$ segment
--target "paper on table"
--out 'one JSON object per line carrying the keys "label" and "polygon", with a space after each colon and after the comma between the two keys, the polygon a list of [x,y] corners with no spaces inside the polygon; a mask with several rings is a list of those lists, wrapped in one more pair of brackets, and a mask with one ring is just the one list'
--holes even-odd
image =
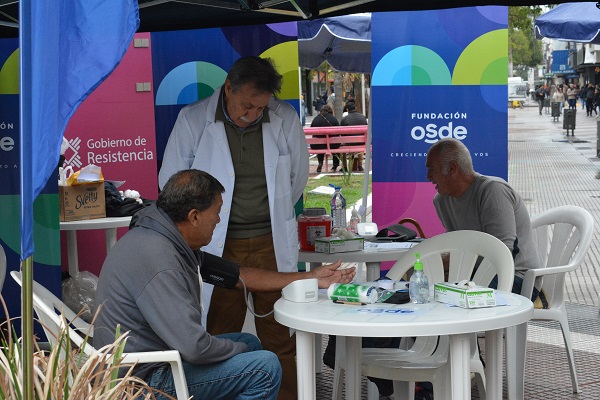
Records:
{"label": "paper on table", "polygon": [[364,241],[364,249],[376,249],[380,251],[399,249],[407,249],[411,248],[418,243],[412,242],[372,242]]}

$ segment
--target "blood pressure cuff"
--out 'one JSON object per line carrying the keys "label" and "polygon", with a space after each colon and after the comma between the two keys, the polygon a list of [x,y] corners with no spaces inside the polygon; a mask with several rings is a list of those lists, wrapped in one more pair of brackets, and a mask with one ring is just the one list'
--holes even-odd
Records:
{"label": "blood pressure cuff", "polygon": [[418,235],[415,231],[400,224],[395,224],[381,230],[376,234],[375,241],[385,242],[389,241],[398,242],[402,242],[414,239]]}
{"label": "blood pressure cuff", "polygon": [[218,256],[205,252],[201,252],[201,258],[200,273],[204,282],[217,286],[230,289],[235,287],[239,279],[240,273],[240,266],[233,262]]}

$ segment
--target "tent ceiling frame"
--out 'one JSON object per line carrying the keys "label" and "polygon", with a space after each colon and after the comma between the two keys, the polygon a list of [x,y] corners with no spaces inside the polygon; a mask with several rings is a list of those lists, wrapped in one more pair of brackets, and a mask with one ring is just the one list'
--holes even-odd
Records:
{"label": "tent ceiling frame", "polygon": [[[144,2],[139,4],[139,8],[144,8],[172,2],[175,3],[181,3],[225,9],[239,11],[252,11],[277,14],[295,17],[300,17],[304,19],[310,18],[310,13],[305,13],[297,3],[295,0],[270,0],[262,2],[258,2],[255,0],[238,0],[238,6],[234,3],[230,2],[215,0],[153,0],[155,1]],[[297,10],[295,11],[286,10],[270,7],[279,5],[285,3],[289,3]],[[375,0],[367,0],[371,1]]]}

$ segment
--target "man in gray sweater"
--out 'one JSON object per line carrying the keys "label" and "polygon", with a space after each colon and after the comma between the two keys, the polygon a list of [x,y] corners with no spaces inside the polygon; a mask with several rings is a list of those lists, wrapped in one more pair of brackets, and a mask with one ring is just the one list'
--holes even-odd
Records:
{"label": "man in gray sweater", "polygon": [[[520,195],[505,181],[500,178],[481,175],[474,171],[469,150],[460,140],[450,138],[440,140],[431,146],[426,158],[427,179],[435,185],[438,192],[433,200],[437,213],[446,231],[473,230],[485,232],[499,239],[511,250],[515,263],[515,278],[513,288],[513,293],[520,293],[523,275],[527,270],[541,268],[541,261],[533,237],[529,215]],[[533,300],[538,297],[538,291],[534,289]]]}
{"label": "man in gray sweater", "polygon": [[[232,333],[214,336],[208,334],[201,323],[202,309],[201,295],[203,278],[207,279],[210,256],[199,250],[211,241],[213,231],[218,222],[224,189],[220,182],[206,172],[194,169],[180,171],[172,176],[165,185],[155,204],[141,211],[134,227],[116,243],[103,264],[96,294],[96,306],[100,308],[94,326],[94,345],[98,348],[114,342],[116,327],[120,325],[121,332],[129,331],[125,352],[158,351],[176,349],[181,354],[190,395],[197,399],[276,399],[281,380],[281,367],[276,355],[262,349],[259,340],[253,335],[246,333]],[[250,291],[265,292],[277,292],[296,279],[319,278],[319,287],[324,288],[335,282],[349,283],[355,275],[354,269],[340,269],[339,262],[322,266],[308,272],[284,273],[260,269],[230,266],[229,271],[234,277],[239,273],[240,280],[234,279],[230,285],[241,290],[243,283]],[[138,366],[134,372],[151,386],[174,396],[175,390],[170,368],[164,364]]]}

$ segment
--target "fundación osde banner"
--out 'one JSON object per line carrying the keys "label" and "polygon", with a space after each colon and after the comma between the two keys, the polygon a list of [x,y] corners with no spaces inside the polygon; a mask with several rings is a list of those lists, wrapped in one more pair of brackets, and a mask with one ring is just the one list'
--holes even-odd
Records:
{"label": "fundaci\u00f3n osde banner", "polygon": [[440,10],[373,14],[372,26],[373,178],[373,220],[382,227],[392,224],[405,217],[414,218],[421,223],[427,236],[444,232],[432,203],[436,188],[427,181],[425,164],[427,149],[440,138],[453,137],[463,141],[470,150],[475,170],[483,174],[507,178],[508,149],[507,92],[508,46],[507,31],[508,7],[487,6]]}

